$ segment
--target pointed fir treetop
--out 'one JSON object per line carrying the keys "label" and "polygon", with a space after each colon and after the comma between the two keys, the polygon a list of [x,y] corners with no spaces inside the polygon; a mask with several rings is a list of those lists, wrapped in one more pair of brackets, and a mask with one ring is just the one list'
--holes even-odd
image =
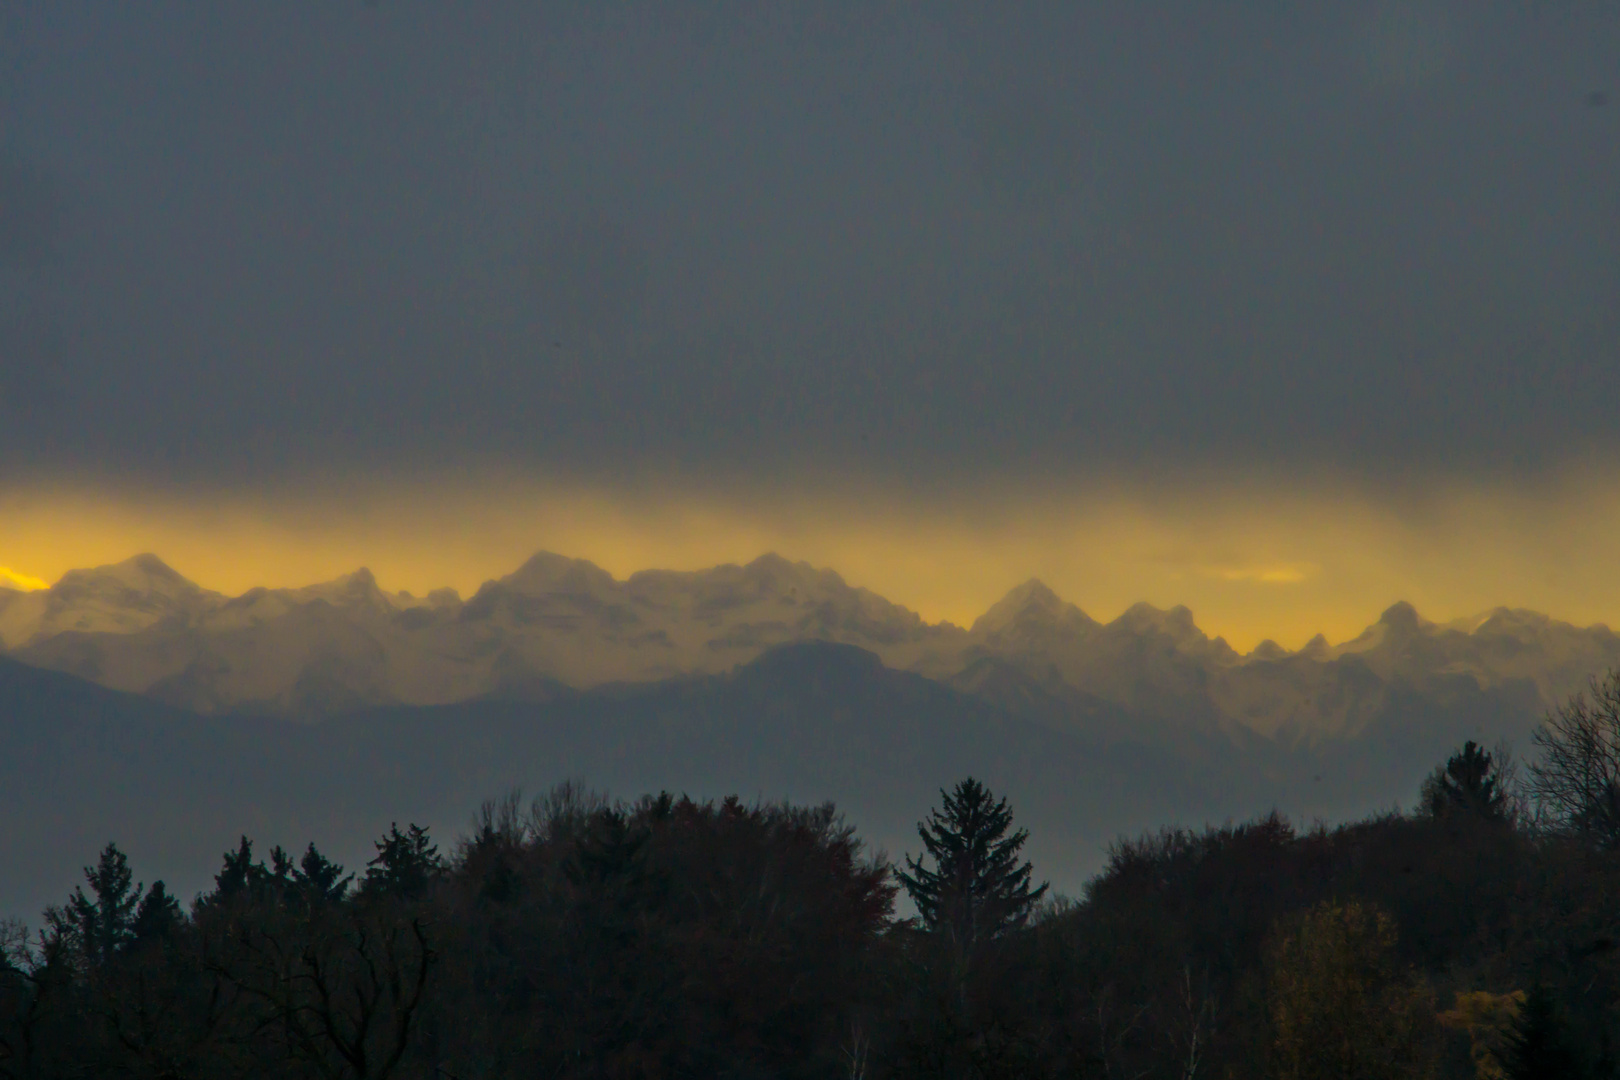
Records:
{"label": "pointed fir treetop", "polygon": [[163,881],[159,880],[154,882],[142,897],[135,913],[131,928],[134,941],[141,942],[164,938],[178,926],[183,918],[178,900],[168,892]]}
{"label": "pointed fir treetop", "polygon": [[1484,750],[1471,739],[1442,766],[1437,767],[1425,781],[1422,790],[1422,805],[1434,817],[1457,811],[1471,812],[1490,818],[1500,818],[1506,815],[1508,794],[1500,756]]}
{"label": "pointed fir treetop", "polygon": [[311,841],[291,876],[298,888],[311,898],[323,902],[335,902],[343,898],[354,879],[354,874],[344,875],[344,868],[321,854]]}
{"label": "pointed fir treetop", "polygon": [[344,875],[344,868],[320,853],[313,843],[308,844],[302,857],[297,860],[279,845],[271,849],[268,864],[253,859],[253,842],[243,835],[236,850],[224,853],[222,870],[215,876],[215,890],[202,902],[217,904],[239,897],[272,898],[282,903],[297,897],[313,903],[330,903],[344,899],[354,878],[353,874]]}
{"label": "pointed fir treetop", "polygon": [[444,862],[425,828],[412,823],[404,833],[394,823],[388,833],[376,842],[377,856],[370,861],[360,890],[367,896],[387,895],[407,899],[416,899],[425,894],[430,884],[444,868]]}
{"label": "pointed fir treetop", "polygon": [[917,826],[930,866],[922,858],[906,857],[906,868],[896,875],[917,907],[923,926],[931,932],[948,932],[963,949],[1022,925],[1049,886],[1031,887],[1032,865],[1017,859],[1029,833],[1021,829],[1008,833],[1014,816],[1005,798],[998,799],[983,785],[971,777],[960,782],[951,793],[941,790],[942,806]]}
{"label": "pointed fir treetop", "polygon": [[83,868],[89,894],[83,886],[76,887],[65,906],[47,909],[46,920],[56,945],[79,955],[85,963],[99,967],[135,940],[135,929],[143,886],[135,883],[125,855],[110,842],[101,853],[96,866]]}
{"label": "pointed fir treetop", "polygon": [[253,887],[259,885],[269,873],[262,863],[253,862],[252,843],[245,835],[240,838],[238,848],[234,851],[224,853],[222,869],[215,877],[215,889],[209,898],[216,902],[227,900],[246,893]]}

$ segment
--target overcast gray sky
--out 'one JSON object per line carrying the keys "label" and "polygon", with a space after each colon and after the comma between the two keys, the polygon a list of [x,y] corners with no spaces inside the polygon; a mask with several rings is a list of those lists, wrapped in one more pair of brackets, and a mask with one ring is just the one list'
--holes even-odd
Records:
{"label": "overcast gray sky", "polygon": [[1394,473],[1414,466],[1466,471],[1551,463],[1620,449],[1620,4],[446,4],[356,0],[314,4],[11,3],[0,7],[0,465],[14,481],[69,466],[247,483],[331,464],[395,467],[472,458],[610,474],[667,459],[693,470],[849,469],[914,476],[1085,469],[1119,463],[1285,462]]}

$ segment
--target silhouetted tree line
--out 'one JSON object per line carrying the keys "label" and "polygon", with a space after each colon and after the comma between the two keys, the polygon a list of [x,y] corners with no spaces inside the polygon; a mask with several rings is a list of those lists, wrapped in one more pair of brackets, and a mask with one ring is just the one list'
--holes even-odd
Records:
{"label": "silhouetted tree line", "polygon": [[[392,827],[360,874],[347,873],[311,845],[297,858],[277,847],[260,860],[248,838],[224,856],[213,888],[184,909],[160,881],[146,887],[112,844],[37,931],[0,927],[0,1077],[598,1078],[643,1077],[1280,1078],[1600,1078],[1620,1071],[1620,672],[1550,714],[1535,737],[1540,752],[1522,775],[1508,752],[1466,744],[1425,781],[1416,811],[1302,831],[1275,814],[1237,826],[1164,832],[1118,843],[1080,900],[1056,899],[1035,883],[1009,803],[970,778],[956,785],[918,827],[922,850],[897,869],[868,851],[832,809],[653,796],[622,804],[567,784],[526,805],[515,795],[488,804],[448,855],[418,826]],[[916,914],[896,916],[901,889]]]}

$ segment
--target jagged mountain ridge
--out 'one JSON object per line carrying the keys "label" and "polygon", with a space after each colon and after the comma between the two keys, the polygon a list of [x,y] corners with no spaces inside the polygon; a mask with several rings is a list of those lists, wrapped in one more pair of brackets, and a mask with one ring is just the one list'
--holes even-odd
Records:
{"label": "jagged mountain ridge", "polygon": [[202,712],[251,711],[319,717],[370,705],[451,703],[489,695],[526,696],[558,683],[577,688],[727,671],[774,645],[824,639],[874,648],[897,666],[913,667],[933,645],[964,635],[958,627],[928,625],[914,613],[846,583],[835,573],[768,555],[748,564],[696,572],[644,571],[621,582],[589,562],[541,552],[510,575],[487,583],[465,601],[446,589],[423,598],[382,591],[367,570],[306,589],[255,589],[234,599],[192,588],[175,602],[179,577],[152,556],[68,575],[55,587],[32,594],[0,589],[0,639],[12,657]]}
{"label": "jagged mountain ridge", "polygon": [[701,571],[642,571],[621,581],[588,561],[542,552],[465,600],[447,589],[423,597],[383,591],[367,570],[303,589],[255,589],[233,598],[199,588],[150,555],[66,575],[52,588],[29,594],[0,588],[0,646],[17,659],[205,713],[246,712],[314,718],[385,704],[433,705],[491,697],[544,698],[562,689],[723,673],[778,645],[821,639],[871,650],[886,663],[1001,702],[1034,701],[1058,723],[1117,730],[1122,738],[1157,740],[1188,735],[1260,736],[1287,745],[1356,738],[1381,723],[1397,701],[1455,702],[1483,692],[1499,725],[1525,727],[1537,713],[1620,660],[1620,638],[1603,625],[1578,628],[1534,612],[1501,608],[1476,618],[1441,625],[1423,620],[1409,604],[1397,603],[1357,638],[1335,646],[1320,637],[1294,653],[1267,642],[1246,655],[1201,632],[1189,610],[1138,604],[1110,623],[1095,620],[1036,580],[1016,587],[968,628],[932,623],[834,573],[773,555]]}

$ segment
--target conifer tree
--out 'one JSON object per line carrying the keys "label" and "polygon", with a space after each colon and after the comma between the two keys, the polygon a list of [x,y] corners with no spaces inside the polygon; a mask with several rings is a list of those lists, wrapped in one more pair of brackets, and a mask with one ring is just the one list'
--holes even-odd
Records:
{"label": "conifer tree", "polygon": [[970,777],[960,782],[950,794],[941,789],[943,805],[917,826],[925,851],[925,858],[906,857],[906,868],[895,875],[908,892],[927,931],[947,934],[961,953],[968,953],[979,943],[1023,925],[1049,885],[1031,889],[1032,864],[1017,860],[1028,835],[1024,829],[1008,832],[1014,818],[1005,798],[997,800],[985,786]]}
{"label": "conifer tree", "polygon": [[178,900],[168,892],[163,881],[154,882],[141,899],[135,913],[131,929],[134,940],[140,942],[162,938],[171,932],[181,921],[182,915]]}
{"label": "conifer tree", "polygon": [[1579,1080],[1589,1074],[1571,1044],[1569,1028],[1560,1011],[1555,997],[1546,986],[1536,986],[1526,997],[1515,1029],[1508,1039],[1503,1063],[1508,1080]]}
{"label": "conifer tree", "polygon": [[388,834],[375,843],[379,855],[369,861],[361,892],[370,895],[386,895],[415,900],[425,894],[430,884],[443,869],[444,863],[425,828],[411,823],[403,834],[394,823]]}
{"label": "conifer tree", "polygon": [[592,815],[591,827],[579,841],[565,867],[565,875],[576,886],[585,889],[606,889],[634,877],[644,860],[645,849],[651,835],[645,829],[632,829],[625,814],[615,809],[604,809]]}
{"label": "conifer tree", "polygon": [[296,869],[290,873],[294,884],[307,896],[319,902],[335,902],[343,898],[354,878],[354,874],[344,875],[342,866],[325,857],[310,842]]}
{"label": "conifer tree", "polygon": [[239,896],[264,883],[271,874],[262,863],[254,863],[252,855],[252,843],[244,834],[236,851],[224,853],[222,870],[215,876],[216,887],[209,899],[216,902],[227,900]]}
{"label": "conifer tree", "polygon": [[271,849],[267,880],[280,887],[284,888],[292,883],[295,867],[292,857],[281,846],[277,845]]}
{"label": "conifer tree", "polygon": [[1442,766],[1436,768],[1425,781],[1422,790],[1422,804],[1428,813],[1437,817],[1456,811],[1478,814],[1488,818],[1499,819],[1505,816],[1509,802],[1503,774],[1503,764],[1498,755],[1486,751],[1470,740]]}
{"label": "conifer tree", "polygon": [[87,895],[83,886],[76,887],[65,907],[48,909],[46,918],[53,934],[60,943],[73,949],[91,966],[101,966],[133,940],[137,908],[141,899],[141,886],[134,884],[126,856],[110,842],[103,850],[95,867],[84,867],[84,874],[91,893]]}

